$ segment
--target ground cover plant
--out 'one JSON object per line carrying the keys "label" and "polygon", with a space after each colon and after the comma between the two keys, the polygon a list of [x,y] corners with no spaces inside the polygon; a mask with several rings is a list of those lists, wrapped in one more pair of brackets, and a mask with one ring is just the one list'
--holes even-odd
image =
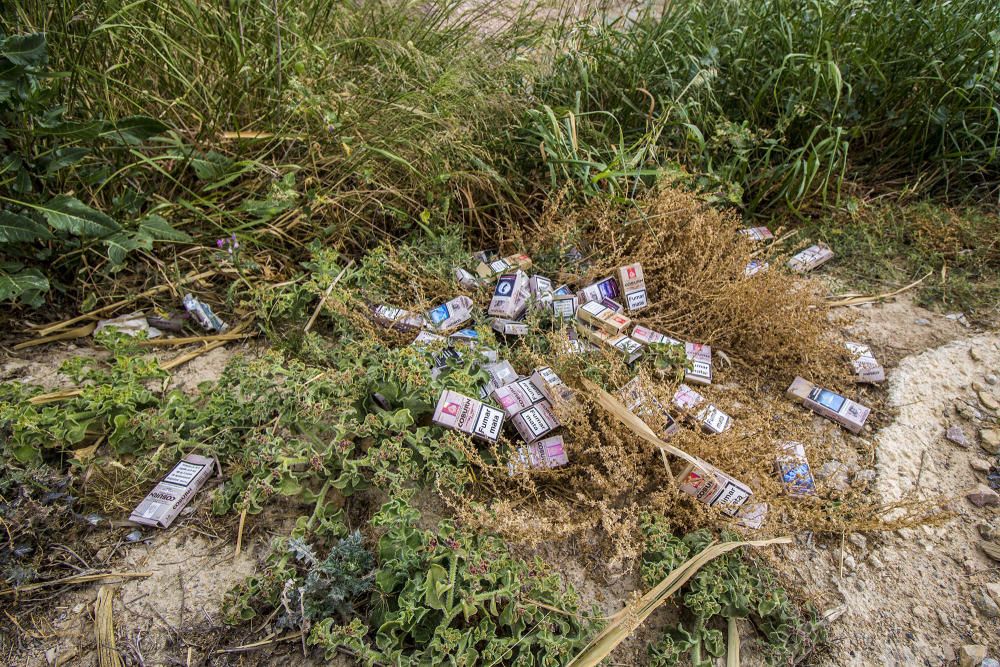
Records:
{"label": "ground cover plant", "polygon": [[[13,617],[0,618],[6,647],[25,641],[17,620],[47,610],[51,581],[95,567],[129,531],[115,525],[182,454],[217,457],[225,477],[206,491],[197,516],[239,542],[246,527],[290,516],[261,570],[228,593],[225,610],[238,642],[301,634],[303,652],[349,655],[362,664],[567,665],[605,620],[560,567],[562,554],[579,554],[582,572],[635,579],[635,589],[650,588],[715,538],[730,541],[748,529],[674,490],[662,454],[611,416],[584,389],[590,381],[613,393],[635,375],[667,406],[689,363],[677,345],[653,346],[635,367],[613,354],[569,355],[566,324],[538,311],[526,318],[533,334],[522,340],[500,337],[480,315],[471,323],[480,346],[497,349],[523,373],[547,364],[577,392],[577,402],[557,406],[570,465],[544,470],[524,465],[513,437],[487,445],[430,422],[430,413],[445,388],[474,397],[488,377],[479,354],[411,345],[414,333],[383,329],[371,320],[372,305],[387,304],[422,312],[464,292],[484,311],[493,285],[460,288],[452,269],[473,266],[472,251],[528,252],[538,273],[579,288],[640,260],[652,299],[639,320],[650,328],[716,348],[716,381],[702,393],[735,419],[736,428],[713,437],[685,427],[670,442],[749,483],[770,509],[762,536],[805,530],[827,535],[934,523],[943,516],[931,501],[879,505],[861,476],[842,488],[820,480],[817,495],[793,499],[773,471],[778,441],[803,441],[815,470],[836,456],[782,391],[797,373],[880,406],[883,393],[854,387],[842,342],[826,318],[823,282],[792,277],[782,266],[790,253],[812,241],[827,241],[843,260],[840,277],[885,292],[928,274],[920,298],[987,323],[996,313],[999,10],[983,0],[919,3],[816,0],[687,1],[580,16],[449,2],[106,2],[14,0],[0,10],[0,292],[4,346],[38,324],[102,307],[171,313],[188,290],[210,303],[237,331],[259,336],[212,384],[184,392],[174,387],[171,365],[143,339],[104,333],[93,339],[97,353],[62,364],[67,393],[19,379],[0,383],[0,574]],[[722,633],[738,619],[753,623],[766,660],[793,665],[822,649],[823,622],[761,559],[740,550],[710,563],[676,595],[679,621],[659,621],[641,654],[652,664],[708,664],[725,650]],[[737,233],[753,221],[794,233],[763,249]],[[872,442],[848,437],[837,452],[861,467],[875,459]],[[749,259],[768,260],[773,270],[747,277]]]}

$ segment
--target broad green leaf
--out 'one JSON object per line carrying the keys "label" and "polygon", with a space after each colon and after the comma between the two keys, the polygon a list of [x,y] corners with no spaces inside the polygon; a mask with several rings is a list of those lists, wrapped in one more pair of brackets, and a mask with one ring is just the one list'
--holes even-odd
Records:
{"label": "broad green leaf", "polygon": [[31,206],[42,213],[46,218],[51,227],[77,235],[83,235],[97,237],[104,237],[121,230],[121,226],[110,217],[84,204],[74,197],[63,195],[58,195],[45,204]]}
{"label": "broad green leaf", "polygon": [[153,240],[158,241],[190,242],[192,239],[188,234],[171,226],[170,223],[160,216],[155,214],[151,214],[146,216],[140,220],[137,235]]}
{"label": "broad green leaf", "polygon": [[64,139],[87,140],[91,140],[99,137],[106,127],[106,123],[102,121],[63,121],[48,127],[39,125],[34,130],[35,134],[41,136],[56,136]]}
{"label": "broad green leaf", "polygon": [[46,174],[50,175],[55,173],[62,169],[77,163],[91,152],[89,149],[80,147],[72,147],[68,148],[61,148],[56,150],[46,164]]}
{"label": "broad green leaf", "polygon": [[26,216],[2,210],[0,214],[0,243],[31,242],[42,239],[49,239],[53,236],[44,225]]}
{"label": "broad green leaf", "polygon": [[0,269],[0,302],[18,299],[30,306],[37,307],[43,303],[42,296],[49,288],[48,280],[36,269],[23,269],[15,273],[6,273]]}
{"label": "broad green leaf", "polygon": [[0,44],[0,54],[15,64],[27,67],[31,67],[44,64],[47,55],[45,35],[41,33],[17,35],[9,37]]}
{"label": "broad green leaf", "polygon": [[127,254],[131,251],[139,247],[138,243],[123,232],[119,232],[106,237],[103,240],[108,249],[108,256],[113,265],[117,266],[123,263]]}
{"label": "broad green leaf", "polygon": [[168,126],[158,120],[145,116],[137,115],[124,118],[114,123],[109,123],[109,127],[101,133],[101,137],[122,141],[128,144],[139,144],[168,130]]}

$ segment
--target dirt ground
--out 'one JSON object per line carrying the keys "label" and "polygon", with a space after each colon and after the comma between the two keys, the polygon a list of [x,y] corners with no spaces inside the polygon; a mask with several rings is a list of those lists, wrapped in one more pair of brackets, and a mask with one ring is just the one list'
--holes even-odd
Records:
{"label": "dirt ground", "polygon": [[[868,342],[888,370],[888,403],[897,416],[873,435],[877,492],[888,501],[913,493],[929,498],[948,497],[953,516],[944,526],[879,534],[832,536],[798,535],[794,544],[776,549],[773,558],[791,585],[833,615],[830,647],[807,662],[816,665],[956,665],[959,648],[967,644],[984,644],[992,657],[1000,656],[1000,621],[985,585],[1000,583],[1000,568],[979,549],[981,536],[1000,531],[1000,507],[977,507],[963,496],[985,481],[986,452],[979,444],[980,430],[996,425],[997,413],[985,405],[1000,398],[1000,334],[969,329],[953,319],[916,307],[908,298],[887,303],[836,311],[833,316],[857,340]],[[238,557],[230,532],[215,533],[199,523],[201,495],[193,512],[167,531],[147,534],[138,542],[121,545],[113,562],[114,571],[149,574],[115,584],[114,615],[118,648],[132,665],[327,664],[316,657],[304,657],[299,639],[233,651],[241,642],[223,626],[219,607],[227,590],[260,567],[272,532],[248,530]],[[96,665],[93,604],[99,586],[83,586],[54,599],[48,614],[23,622],[22,649],[6,657],[10,666]],[[53,388],[62,383],[55,370],[57,362],[81,350],[57,346],[0,363],[0,379],[27,378]],[[637,584],[633,576],[614,577],[601,582],[583,580],[582,569],[557,559],[553,562],[587,598],[612,613]],[[177,387],[192,389],[202,381],[216,379],[236,345],[210,354],[174,375]],[[625,649],[613,657],[616,665],[643,664],[640,651]],[[968,443],[964,446],[944,439],[948,426],[960,426]],[[745,665],[758,664],[749,640],[754,631],[745,624]],[[853,475],[865,464],[845,457],[845,465]],[[816,428],[835,433],[828,422],[815,417]]]}

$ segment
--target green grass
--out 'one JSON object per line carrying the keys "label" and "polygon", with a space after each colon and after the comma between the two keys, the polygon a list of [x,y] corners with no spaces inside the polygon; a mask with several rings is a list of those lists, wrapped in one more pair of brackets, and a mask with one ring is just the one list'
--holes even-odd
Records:
{"label": "green grass", "polygon": [[1000,216],[975,207],[950,208],[925,200],[909,203],[888,202],[864,205],[853,201],[840,212],[814,220],[802,231],[811,237],[829,243],[837,253],[838,259],[829,270],[853,288],[878,293],[891,291],[924,277],[916,292],[919,303],[949,311],[961,311],[985,323],[995,322],[1000,315],[997,306],[1000,300]]}

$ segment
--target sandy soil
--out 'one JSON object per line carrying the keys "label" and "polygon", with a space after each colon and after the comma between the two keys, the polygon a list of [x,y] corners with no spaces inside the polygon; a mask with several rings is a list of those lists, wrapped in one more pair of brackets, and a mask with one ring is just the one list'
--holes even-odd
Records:
{"label": "sandy soil", "polygon": [[[1000,582],[1000,568],[979,549],[980,533],[1000,530],[998,507],[976,507],[963,496],[984,480],[983,461],[989,456],[978,444],[979,429],[996,424],[997,415],[985,406],[977,391],[1000,400],[1000,384],[988,384],[1000,371],[1000,335],[968,329],[955,321],[900,300],[891,303],[840,311],[836,315],[853,338],[870,343],[888,369],[888,403],[896,418],[869,437],[877,477],[875,489],[886,501],[914,493],[929,500],[946,497],[954,516],[943,526],[883,534],[831,536],[798,535],[796,543],[775,553],[790,584],[828,610],[839,608],[843,613],[831,624],[831,647],[808,662],[819,665],[955,665],[957,653],[964,644],[986,644],[992,657],[1000,656],[1000,620],[990,615],[992,607],[982,600],[986,584]],[[297,641],[239,653],[218,653],[232,644],[222,625],[219,606],[226,591],[261,566],[269,537],[251,531],[238,558],[231,541],[201,529],[196,517],[206,509],[196,503],[199,512],[180,519],[175,527],[118,551],[116,570],[151,574],[116,586],[114,610],[119,647],[133,664],[157,665],[272,664],[302,665],[325,664],[315,652],[305,658]],[[42,638],[31,641],[10,665],[95,664],[93,630],[94,586],[80,588],[55,600],[49,617],[36,624]],[[80,351],[58,347],[0,364],[0,378],[32,378],[52,388],[64,384],[56,372],[58,362]],[[557,564],[580,591],[610,614],[636,586],[635,577],[623,576],[599,582],[585,579],[582,569],[556,559]],[[174,375],[174,385],[191,391],[202,381],[216,379],[236,346],[210,353]],[[844,455],[844,462],[855,471],[873,462],[856,460],[858,448],[845,444],[838,428],[816,417],[816,425]],[[642,651],[629,647],[614,656],[617,665],[642,665]],[[962,427],[969,446],[960,446],[943,438],[948,426]],[[752,649],[746,652],[744,664],[757,664]],[[753,629],[742,627],[747,645]],[[652,625],[666,620],[664,611]]]}

